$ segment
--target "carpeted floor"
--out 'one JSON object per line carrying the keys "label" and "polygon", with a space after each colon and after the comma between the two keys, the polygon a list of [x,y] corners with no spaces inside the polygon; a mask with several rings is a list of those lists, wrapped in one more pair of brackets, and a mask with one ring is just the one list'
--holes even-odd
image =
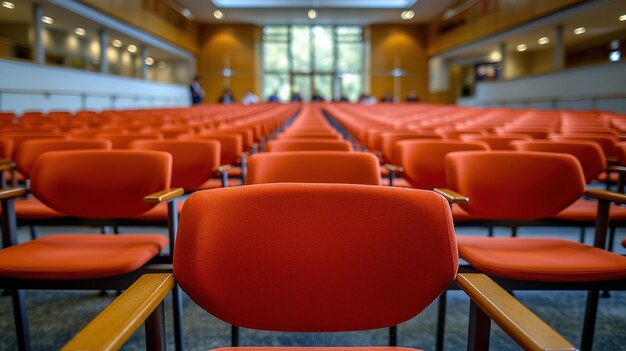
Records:
{"label": "carpeted floor", "polygon": [[[27,299],[33,350],[54,350],[59,348],[112,300],[113,296],[99,297],[97,292],[55,291],[27,291]],[[585,301],[585,292],[521,292],[516,292],[516,297],[574,344],[579,345]],[[273,346],[317,346],[386,345],[388,336],[387,330],[344,333],[276,333],[249,330],[242,330],[240,335],[241,345]],[[230,329],[228,325],[210,316],[195,305],[189,298],[184,299],[184,331],[187,350],[204,350],[228,345],[230,341]],[[626,292],[612,292],[610,298],[601,299],[595,339],[594,350],[626,350]],[[419,316],[399,326],[399,345],[434,350],[435,321],[437,306],[436,301]],[[468,298],[458,291],[449,292],[445,346],[446,350],[464,350],[467,336]],[[10,297],[0,297],[0,350],[15,350],[15,340]],[[578,239],[578,230],[574,228],[566,229],[521,228],[519,236],[543,235],[547,232],[551,236],[566,237],[574,240]],[[493,350],[518,350],[511,339],[494,326],[491,341]],[[125,346],[124,350],[144,350],[143,330],[139,330]],[[461,228],[457,231],[459,235],[486,235],[483,228]],[[166,305],[168,342],[173,343],[169,298]],[[496,236],[508,236],[508,229],[496,229]],[[626,231],[618,231],[617,243],[626,238]],[[142,232],[165,232],[160,228],[145,228]],[[26,240],[27,232],[25,228],[19,231],[22,239]],[[53,231],[48,228],[41,228],[42,235]],[[591,241],[592,233],[588,228],[587,241]],[[69,229],[64,232],[76,232],[81,230],[75,228]],[[87,228],[89,232],[98,232],[96,228]],[[626,252],[620,245],[618,252]]]}

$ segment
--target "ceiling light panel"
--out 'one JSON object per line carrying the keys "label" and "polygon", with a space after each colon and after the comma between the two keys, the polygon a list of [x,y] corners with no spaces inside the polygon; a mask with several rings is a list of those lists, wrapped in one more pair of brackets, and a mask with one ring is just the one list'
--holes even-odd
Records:
{"label": "ceiling light panel", "polygon": [[[418,0],[318,0],[316,4],[318,8],[369,8],[392,9],[409,8],[415,4]],[[303,8],[310,7],[311,3],[307,1],[279,0],[213,0],[214,5],[221,8],[291,8],[298,7]]]}

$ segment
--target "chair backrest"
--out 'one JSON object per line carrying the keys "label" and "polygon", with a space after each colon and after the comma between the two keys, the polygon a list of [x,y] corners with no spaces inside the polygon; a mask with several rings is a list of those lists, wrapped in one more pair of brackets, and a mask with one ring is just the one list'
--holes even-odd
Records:
{"label": "chair backrest", "polygon": [[269,141],[266,145],[266,152],[303,151],[352,151],[352,147],[350,143],[346,141],[342,141],[325,139],[287,139],[283,140],[275,140]]}
{"label": "chair backrest", "polygon": [[20,148],[17,153],[15,160],[16,166],[19,172],[23,174],[25,178],[30,178],[36,161],[41,155],[47,152],[58,151],[81,150],[111,150],[111,144],[110,140],[98,139],[81,140],[75,139],[70,140],[46,139],[41,140],[29,140],[22,143]]}
{"label": "chair backrest", "polygon": [[243,327],[266,330],[319,332],[361,330],[388,327],[410,319],[430,304],[448,285],[456,274],[458,261],[453,224],[449,207],[443,198],[432,192],[376,186],[337,184],[265,184],[196,192],[187,199],[181,216],[174,256],[174,274],[182,289],[202,308],[228,323]]}
{"label": "chair backrest", "polygon": [[302,133],[294,132],[292,133],[284,133],[277,136],[277,140],[298,139],[321,139],[338,140],[342,140],[341,135],[336,133]]}
{"label": "chair backrest", "polygon": [[488,144],[491,150],[515,150],[515,148],[512,144],[513,141],[522,140],[532,140],[532,136],[521,134],[513,134],[491,135],[470,134],[466,134],[459,137],[464,141],[480,141],[484,142]]}
{"label": "chair backrest", "polygon": [[332,151],[303,151],[301,152],[279,152],[256,154],[250,157],[248,161],[248,172],[245,180],[247,184],[275,183],[279,182],[320,183],[343,183],[380,185],[381,180],[378,160],[373,154],[365,153],[352,153]]}
{"label": "chair backrest", "polygon": [[144,133],[122,134],[114,134],[104,133],[102,134],[98,134],[99,139],[100,138],[111,140],[113,149],[128,149],[131,143],[138,140],[162,140],[163,136],[159,133]]}
{"label": "chair backrest", "polygon": [[194,190],[207,181],[213,178],[214,168],[220,166],[220,142],[213,140],[143,140],[133,142],[130,146],[131,149],[138,150],[143,150],[162,151],[170,153],[173,159],[171,187],[181,187],[188,191]]}
{"label": "chair backrest", "polygon": [[476,151],[480,150],[485,151],[489,150],[488,144],[481,142],[445,141],[431,140],[399,141],[397,145],[398,150],[397,154],[401,156],[400,164],[404,169],[404,178],[414,187],[429,190],[446,187],[445,157],[448,153],[458,151]]}
{"label": "chair backrest", "polygon": [[11,159],[11,158],[13,154],[13,141],[10,139],[0,138],[0,159]]}
{"label": "chair backrest", "polygon": [[590,141],[545,141],[519,141],[512,144],[517,150],[522,151],[548,152],[569,154],[577,158],[581,165],[585,176],[586,183],[590,183],[597,178],[599,174],[605,170],[607,164],[605,155],[601,147],[597,143]]}
{"label": "chair backrest", "polygon": [[589,134],[582,133],[578,134],[554,134],[550,136],[550,139],[557,141],[579,140],[586,141],[590,141],[595,142],[601,146],[607,158],[608,157],[616,157],[615,146],[619,143],[619,138],[615,136],[611,135],[595,134]]}
{"label": "chair backrest", "polygon": [[239,163],[239,158],[243,151],[243,145],[242,136],[236,133],[222,132],[215,132],[192,136],[182,136],[178,139],[185,140],[193,139],[200,140],[214,140],[219,142],[221,146],[220,159],[222,165],[231,165]]}
{"label": "chair backrest", "polygon": [[585,181],[583,172],[579,162],[575,157],[567,154],[513,151],[494,151],[490,152],[455,152],[446,156],[446,171],[449,188],[469,197],[469,203],[462,206],[470,215],[483,218],[505,220],[527,220],[544,218],[555,215],[578,199],[585,192]]}
{"label": "chair backrest", "polygon": [[59,151],[43,153],[36,161],[31,177],[31,192],[46,205],[59,212],[72,216],[90,218],[117,218],[130,216],[148,211],[155,206],[142,202],[145,196],[170,187],[172,163],[172,156],[166,152],[145,151],[115,150],[111,151],[90,150],[86,151]]}
{"label": "chair backrest", "polygon": [[391,163],[396,164],[400,163],[401,156],[396,154],[397,145],[399,141],[405,140],[409,140],[430,139],[442,140],[442,137],[436,134],[431,134],[412,132],[386,132],[381,135],[382,142],[381,150],[383,153],[386,161]]}

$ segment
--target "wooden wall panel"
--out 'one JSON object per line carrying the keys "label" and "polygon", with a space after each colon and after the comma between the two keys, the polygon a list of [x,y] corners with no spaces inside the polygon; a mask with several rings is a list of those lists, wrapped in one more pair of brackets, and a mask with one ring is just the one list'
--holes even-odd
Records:
{"label": "wooden wall panel", "polygon": [[369,34],[370,94],[379,99],[388,91],[393,91],[394,85],[394,78],[390,73],[398,65],[407,75],[400,78],[401,85],[400,97],[403,102],[410,90],[415,90],[421,101],[428,101],[428,63],[426,53],[426,46],[427,26],[414,26],[385,24],[383,25],[373,25],[368,28]]}
{"label": "wooden wall panel", "polygon": [[[255,25],[200,25],[199,30],[199,50],[197,64],[197,71],[201,78],[201,82],[206,92],[205,102],[210,103],[216,102],[226,87],[230,87],[236,100],[239,101],[247,91],[253,91],[258,97],[260,93],[260,27]],[[227,63],[234,74],[231,78],[225,78],[221,72]]]}
{"label": "wooden wall panel", "polygon": [[[485,14],[474,18],[468,18],[466,22],[441,34],[438,32],[442,21],[438,20],[433,21],[429,26],[428,45],[428,53],[430,57],[440,53],[488,36],[520,25],[537,18],[544,16],[562,9],[587,0],[527,0],[523,1],[515,0],[489,0],[492,1],[498,1],[494,11]],[[486,1],[484,1],[475,6],[479,6]]]}
{"label": "wooden wall panel", "polygon": [[179,28],[158,15],[144,9],[142,0],[80,0],[81,2],[115,18],[146,31],[194,53],[198,53],[197,36],[197,25],[191,21],[185,21],[184,28]]}

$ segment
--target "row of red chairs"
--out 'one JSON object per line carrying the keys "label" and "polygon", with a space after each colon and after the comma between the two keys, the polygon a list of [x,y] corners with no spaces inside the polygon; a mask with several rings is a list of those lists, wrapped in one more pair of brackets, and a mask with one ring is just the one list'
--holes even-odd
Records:
{"label": "row of red chairs", "polygon": [[[276,301],[268,296],[259,296],[257,290],[262,289],[253,284],[257,283],[267,287],[267,279],[254,279],[245,277],[259,277],[258,268],[267,274],[269,267],[265,264],[271,264],[271,267],[293,268],[293,273],[285,275],[292,278],[310,271],[309,261],[293,260],[288,258],[310,257],[319,251],[318,245],[337,248],[337,256],[342,258],[351,252],[347,245],[352,246],[361,241],[364,255],[369,249],[370,255],[356,261],[375,262],[379,266],[380,277],[384,277],[384,281],[376,280],[369,282],[365,279],[372,274],[372,266],[355,267],[353,261],[331,259],[334,268],[347,269],[356,274],[360,271],[364,278],[358,286],[371,286],[379,295],[381,286],[388,286],[392,295],[397,296],[397,292],[391,292],[396,281],[389,281],[388,277],[397,277],[398,267],[406,270],[406,265],[398,260],[387,259],[404,253],[407,258],[415,254],[425,255],[429,257],[427,261],[421,262],[405,263],[416,265],[421,272],[424,266],[441,265],[441,261],[430,261],[430,253],[437,259],[442,258],[447,265],[455,268],[448,272],[435,274],[442,277],[442,284],[436,289],[429,289],[427,295],[415,295],[411,289],[406,289],[407,299],[397,299],[397,309],[389,308],[389,312],[396,310],[404,316],[385,319],[365,325],[360,323],[367,320],[378,320],[382,316],[375,311],[363,310],[353,317],[345,320],[343,326],[329,325],[327,330],[365,329],[372,327],[387,327],[409,318],[435,299],[447,285],[456,272],[456,246],[453,240],[438,241],[431,238],[427,239],[418,233],[447,233],[442,238],[449,237],[452,224],[449,212],[440,199],[416,190],[387,189],[383,187],[333,186],[317,185],[308,186],[280,185],[271,185],[252,187],[245,187],[229,190],[214,190],[195,194],[186,203],[181,221],[185,224],[186,212],[189,225],[180,231],[181,239],[184,232],[188,244],[183,249],[178,246],[174,249],[185,253],[175,255],[174,274],[185,290],[197,301],[208,301],[200,304],[209,311],[235,325],[271,329],[272,323],[277,323],[287,329],[294,330],[319,330],[319,319],[312,318],[302,320],[302,314],[315,316],[315,312],[325,316],[331,313],[348,314],[357,312],[350,304],[342,303],[346,309],[341,309],[334,304],[329,304],[327,309],[319,308],[325,300],[320,300],[311,308],[296,309],[297,301],[281,299],[288,302],[287,309],[298,312],[301,320],[296,327],[289,320],[292,315],[283,311],[277,301],[266,308],[272,307],[281,313],[252,313],[253,318],[243,312],[250,311],[248,306],[239,310],[233,305],[242,299],[259,308],[254,296],[241,295],[242,291],[227,291],[212,285],[206,285],[204,281],[193,274],[207,274],[205,269],[212,266],[205,256],[195,254],[199,252],[208,252],[203,243],[210,244],[214,241],[205,241],[206,233],[215,233],[216,238],[221,238],[220,231],[234,238],[232,243],[226,240],[221,241],[226,247],[217,246],[210,248],[217,250],[215,259],[226,265],[223,269],[216,265],[215,282],[223,281],[222,287],[230,287],[233,278],[237,281],[250,281],[252,285],[247,286],[248,291],[253,292],[263,301]],[[308,177],[308,179],[296,180],[303,182],[349,182],[349,170],[359,169],[372,168],[373,172],[352,171],[355,177],[370,174],[369,180],[363,180],[365,184],[380,185],[380,172],[378,168],[378,160],[370,153],[328,152],[321,153],[307,152],[297,154],[278,151],[260,155],[255,155],[250,158],[250,173],[246,179],[247,184],[288,181],[294,181],[293,177]],[[324,119],[319,110],[305,106],[300,117],[293,122],[276,141],[276,144],[284,143],[303,142],[318,139],[329,139],[316,141],[336,141],[341,144],[340,137]],[[333,291],[351,281],[347,276],[333,273],[334,271],[327,270],[327,274],[314,273],[313,277],[307,274],[303,275],[303,280],[310,279],[307,284],[292,280],[279,279],[286,276],[272,270],[271,278],[298,287],[303,291],[282,291],[290,296],[327,296],[311,286],[323,287],[333,283]],[[274,255],[267,256],[269,249],[259,250],[260,244],[249,237],[250,230],[245,223],[233,223],[242,211],[260,216],[257,218],[265,218],[259,226],[259,232],[264,234],[261,239],[276,237],[277,241],[269,240],[264,243],[268,245],[278,244]],[[388,260],[390,265],[381,265],[380,259],[372,260],[372,250],[380,249],[382,236],[390,231],[395,232],[392,228],[397,228],[398,235],[407,234],[391,241],[398,248],[382,245],[389,250],[381,250],[379,258],[386,264]],[[303,223],[309,223],[304,234],[305,244],[296,247],[303,251],[285,251],[295,247],[284,241],[285,235],[302,230],[303,218],[310,218]],[[277,231],[273,221],[267,221],[268,215],[277,213],[295,213],[292,220],[281,227],[282,231]],[[458,278],[468,291],[488,285],[492,289],[497,289],[480,277],[471,280],[469,275]],[[170,275],[147,278],[154,286],[156,281],[160,296],[174,283]],[[503,153],[491,152],[480,152],[481,157],[488,155],[507,159],[518,157]],[[523,345],[537,345],[523,337],[519,329],[513,337]],[[288,169],[290,165],[294,165],[291,169],[301,170],[300,175],[285,175],[285,170],[279,172],[275,167]],[[548,342],[558,341],[559,347],[572,347],[551,333]],[[317,158],[325,158],[327,167],[310,167]],[[209,298],[215,291],[228,297],[219,302]],[[471,341],[479,350],[484,344],[484,336]],[[420,245],[413,245],[400,238],[415,235],[412,240],[419,240]],[[363,300],[355,301],[355,306],[368,301],[378,301],[364,293]],[[464,198],[448,192],[442,192],[453,202]],[[227,267],[239,267],[238,273],[244,272],[250,275],[239,276],[230,272]],[[473,166],[469,168],[478,173],[485,171],[484,163],[492,162],[482,161],[483,166]],[[415,301],[409,303],[409,299],[420,299],[415,296],[423,296],[424,305],[413,305]],[[473,306],[477,321],[484,320],[485,316]],[[615,277],[619,277],[623,272],[619,269],[622,262],[616,261]],[[363,240],[363,235],[373,239],[377,246],[373,247]],[[448,249],[444,253],[429,245],[437,243]],[[237,262],[229,260],[234,258],[227,248],[238,250]],[[568,167],[570,171],[577,170],[574,166],[581,168],[575,159]],[[423,251],[407,251],[408,247],[417,250],[418,246],[424,246],[429,249]],[[407,269],[407,277],[416,277],[415,272]],[[481,308],[486,308],[487,314],[491,313],[484,303],[477,301]],[[455,153],[448,156],[459,156],[463,161],[466,157],[461,153]],[[347,159],[360,159],[359,163],[349,164]],[[355,223],[363,223],[361,229],[354,229]],[[351,233],[353,241],[340,234]],[[270,290],[274,298],[284,296]],[[206,217],[214,214],[214,220],[207,222]],[[354,286],[345,286],[346,295],[352,292],[349,288]],[[263,261],[269,257],[275,257],[278,261]],[[323,279],[326,275],[332,278],[318,280],[312,278],[318,276]],[[269,316],[262,321],[257,320],[260,315]],[[376,220],[380,228],[371,224],[371,220]],[[133,292],[142,292],[144,288],[134,288]],[[482,193],[471,193],[472,199]],[[329,235],[336,238],[330,241],[325,238]],[[428,221],[441,221],[432,226]],[[546,158],[545,160],[557,160],[561,155],[552,155],[558,157],[554,159]],[[155,299],[154,308],[158,305],[159,299]],[[572,197],[576,191],[572,190],[568,196]],[[435,240],[424,244],[422,240]],[[218,227],[214,226],[215,221],[221,223]],[[527,186],[525,191],[529,192],[532,187]],[[254,254],[262,253],[256,260]],[[43,155],[36,161],[45,160]],[[356,250],[354,256],[358,256],[360,251]],[[399,267],[390,262],[399,262]],[[526,155],[526,153],[513,153],[517,155]],[[149,319],[153,322],[159,316]],[[306,217],[310,212],[314,217]],[[204,223],[207,227],[202,227],[199,223]],[[104,152],[111,155],[117,152]],[[432,277],[425,277],[427,279],[432,282]],[[467,208],[468,213],[475,210]],[[385,216],[381,216],[380,210],[384,212]],[[344,177],[344,179],[332,179],[332,178]],[[505,318],[517,318],[509,315]],[[503,316],[496,316],[496,321]],[[552,211],[554,207],[546,206]],[[244,245],[241,240],[249,242]],[[459,179],[467,179],[465,175]],[[383,310],[376,307],[377,312]],[[190,293],[193,289],[197,294]],[[240,245],[243,251],[238,251]],[[456,191],[463,191],[459,187]],[[221,207],[225,203],[228,207]],[[188,260],[182,258],[190,256]],[[224,209],[230,208],[233,212]],[[278,161],[281,156],[283,161]],[[386,218],[380,221],[380,217]],[[245,266],[242,262],[248,262]],[[280,288],[284,290],[282,283]],[[403,206],[408,207],[400,210]]]}

